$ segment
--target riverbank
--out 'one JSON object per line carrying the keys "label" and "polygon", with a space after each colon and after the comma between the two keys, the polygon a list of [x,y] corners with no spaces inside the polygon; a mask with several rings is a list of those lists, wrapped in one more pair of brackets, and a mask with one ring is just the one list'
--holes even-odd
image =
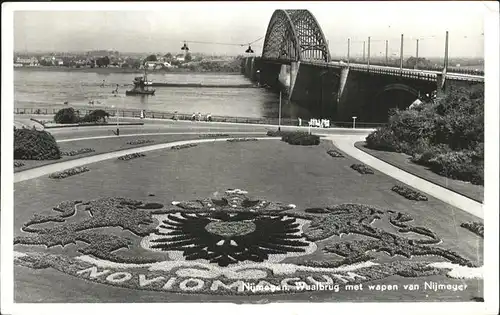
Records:
{"label": "riverbank", "polygon": [[[123,73],[127,74],[134,73],[141,74],[145,71],[140,69],[122,68],[117,68],[113,67],[109,68],[75,68],[65,67],[49,66],[51,67],[43,66],[37,67],[14,67],[14,71],[35,71],[58,72],[69,72],[92,73],[106,74],[115,73]],[[196,73],[211,74],[215,73],[227,75],[241,75],[241,72],[229,72],[207,71],[193,71],[187,68],[174,68],[176,69],[153,70],[149,70],[149,74],[160,73],[190,74]]]}

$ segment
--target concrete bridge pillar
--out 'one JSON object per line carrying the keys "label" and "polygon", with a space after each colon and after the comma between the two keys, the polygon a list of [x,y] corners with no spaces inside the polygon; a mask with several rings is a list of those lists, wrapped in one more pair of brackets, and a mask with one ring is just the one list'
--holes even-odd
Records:
{"label": "concrete bridge pillar", "polygon": [[290,74],[289,76],[290,70],[290,66],[288,65],[282,64],[284,65],[281,65],[279,76],[279,80],[282,85],[288,89],[289,87],[290,89]]}
{"label": "concrete bridge pillar", "polygon": [[342,98],[345,87],[347,82],[349,71],[349,67],[343,67],[341,70],[340,76],[340,80],[339,89],[337,95],[337,103],[341,103],[340,102]]}
{"label": "concrete bridge pillar", "polygon": [[440,74],[437,74],[437,79],[436,86],[437,96],[440,97],[444,94],[446,90],[445,91],[446,83],[445,85],[446,81],[445,75],[444,77],[442,73],[438,73]]}
{"label": "concrete bridge pillar", "polygon": [[289,95],[291,96],[292,95],[295,84],[297,77],[300,65],[300,62],[292,62],[290,66],[290,76],[289,80],[290,84],[290,91]]}

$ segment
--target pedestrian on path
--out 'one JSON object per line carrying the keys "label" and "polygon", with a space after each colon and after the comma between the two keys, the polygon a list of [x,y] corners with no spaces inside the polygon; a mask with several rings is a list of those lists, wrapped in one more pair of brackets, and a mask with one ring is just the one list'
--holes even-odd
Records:
{"label": "pedestrian on path", "polygon": [[302,120],[299,116],[298,118],[298,126],[301,126],[302,124]]}

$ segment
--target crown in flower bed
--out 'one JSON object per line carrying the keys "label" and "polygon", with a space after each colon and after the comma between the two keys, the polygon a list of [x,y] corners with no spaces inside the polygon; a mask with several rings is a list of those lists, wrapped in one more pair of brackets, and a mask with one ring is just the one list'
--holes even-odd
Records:
{"label": "crown in flower bed", "polygon": [[220,133],[217,133],[213,134],[203,134],[199,135],[199,138],[206,138],[223,137],[228,137],[231,135],[227,134]]}
{"label": "crown in flower bed", "polygon": [[61,152],[61,155],[64,156],[72,156],[89,153],[94,152],[95,152],[95,150],[91,148],[83,148],[79,149],[70,151],[65,151]]}
{"label": "crown in flower bed", "polygon": [[374,174],[374,171],[370,168],[363,164],[354,164],[350,166],[353,169],[357,171],[361,174]]}
{"label": "crown in flower bed", "polygon": [[337,150],[333,149],[329,150],[328,149],[327,154],[328,154],[332,157],[338,158],[342,158],[345,156],[342,153]]}
{"label": "crown in flower bed", "polygon": [[14,161],[14,165],[15,169],[17,167],[21,167],[25,165],[23,162],[19,161]]}
{"label": "crown in flower bed", "polygon": [[418,201],[427,201],[428,199],[427,197],[419,192],[412,189],[411,188],[399,185],[394,185],[391,190],[406,198],[406,199]]}
{"label": "crown in flower bed", "polygon": [[227,142],[241,142],[254,141],[258,141],[258,139],[254,138],[230,138],[232,139],[228,139]]}
{"label": "crown in flower bed", "polygon": [[142,153],[131,153],[133,154],[129,154],[118,157],[118,160],[126,161],[129,160],[142,157],[145,157],[146,155]]}
{"label": "crown in flower bed", "polygon": [[484,237],[484,223],[475,221],[476,222],[467,222],[460,224],[460,226],[474,233],[479,236]]}
{"label": "crown in flower bed", "polygon": [[173,150],[178,150],[188,148],[195,147],[198,145],[196,144],[184,144],[182,145],[177,145],[170,148]]}
{"label": "crown in flower bed", "polygon": [[55,179],[62,179],[82,173],[90,171],[89,170],[89,168],[84,166],[82,167],[77,167],[65,170],[60,172],[56,172],[49,175],[50,178]]}
{"label": "crown in flower bed", "polygon": [[136,145],[149,143],[153,143],[154,141],[155,140],[147,139],[138,139],[136,140],[135,140],[127,142],[127,144],[132,145]]}

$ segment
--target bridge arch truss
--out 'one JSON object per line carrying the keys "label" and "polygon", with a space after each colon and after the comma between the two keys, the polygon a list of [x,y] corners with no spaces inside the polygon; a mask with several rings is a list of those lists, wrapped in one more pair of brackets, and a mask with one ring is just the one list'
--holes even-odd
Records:
{"label": "bridge arch truss", "polygon": [[275,60],[285,63],[299,61],[330,62],[331,59],[327,41],[315,17],[307,10],[276,10],[272,16],[267,29],[262,55],[262,59]]}

